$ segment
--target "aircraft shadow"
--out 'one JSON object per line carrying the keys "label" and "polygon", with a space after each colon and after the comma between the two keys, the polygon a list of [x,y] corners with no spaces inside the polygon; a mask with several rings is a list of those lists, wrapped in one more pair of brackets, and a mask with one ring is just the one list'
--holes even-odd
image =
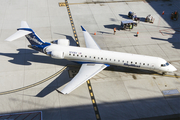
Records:
{"label": "aircraft shadow", "polygon": [[76,64],[76,63],[68,61],[69,60],[61,59],[54,59],[48,56],[42,55],[37,55],[33,53],[37,53],[39,52],[29,49],[18,49],[16,50],[20,52],[16,53],[0,53],[0,55],[12,58],[14,59],[8,60],[8,61],[14,64],[23,65],[31,65],[31,62],[41,63],[52,64],[58,65],[65,66],[69,64]]}
{"label": "aircraft shadow", "polygon": [[[73,67],[69,67],[64,71],[63,72],[63,73],[54,80],[42,90],[35,96],[38,97],[44,97],[55,90],[56,90],[58,91],[56,92],[61,92],[57,90],[60,86],[61,87],[65,84],[72,80],[73,79],[69,77],[69,71],[70,69],[74,69]],[[109,71],[124,72],[128,73],[141,74],[160,74],[158,73],[153,71],[147,70],[142,70],[133,68],[129,68],[116,66],[109,66],[111,67],[107,67],[105,70]],[[79,64],[78,68],[74,68],[77,70],[78,69],[79,71],[80,66]]]}
{"label": "aircraft shadow", "polygon": [[[68,82],[71,81],[72,78],[69,77],[69,73],[68,73],[70,69],[74,69],[73,65],[74,66],[76,66],[76,70],[77,68],[79,71],[80,66],[81,65],[64,59],[51,59],[53,58],[46,56],[33,54],[39,52],[29,49],[18,49],[16,50],[20,52],[18,53],[0,53],[0,55],[1,55],[13,58],[14,59],[8,61],[14,64],[25,65],[31,65],[31,62],[41,63],[50,64],[60,65],[63,66],[72,65],[72,66],[69,67],[64,71],[55,79],[48,85],[35,96],[38,97],[43,97],[47,95]],[[129,68],[116,66],[109,66],[111,67],[107,67],[105,70],[111,71],[122,72],[130,73],[141,74],[152,74],[156,73],[156,72],[145,70],[141,70],[133,68]]]}
{"label": "aircraft shadow", "polygon": [[153,71],[149,70],[145,70],[133,68],[124,67],[120,66],[114,66],[110,65],[112,66],[106,68],[105,70],[110,71],[123,72],[129,73],[140,74],[160,74],[160,73]]}
{"label": "aircraft shadow", "polygon": [[0,53],[0,55],[12,58],[14,59],[8,60],[8,61],[14,64],[23,65],[31,65],[31,62],[42,63],[49,64],[53,64],[62,66],[66,66],[71,65],[64,71],[54,80],[39,93],[38,93],[36,97],[43,97],[60,87],[62,86],[71,80],[73,78],[70,78],[68,74],[68,70],[71,68],[73,68],[72,66],[80,67],[80,64],[74,63],[76,62],[71,62],[67,60],[63,59],[54,59],[48,56],[39,55],[33,54],[39,52],[29,49],[17,49],[18,53]]}
{"label": "aircraft shadow", "polygon": [[68,74],[69,74],[68,71],[70,68],[68,68],[65,70],[55,79],[48,85],[35,96],[36,97],[44,97],[49,94],[55,90],[57,90],[59,92],[57,89],[70,81],[71,81],[72,77],[71,79]]}
{"label": "aircraft shadow", "polygon": [[[180,100],[180,96],[179,94],[175,95],[156,97],[158,96],[151,97],[153,98],[148,97],[141,99],[131,99],[119,100],[108,102],[100,101],[104,98],[102,96],[107,99],[111,98],[113,94],[108,94],[105,92],[101,92],[101,96],[100,97],[96,96],[96,98],[98,109],[100,113],[101,119],[105,120],[114,119],[120,119],[147,120],[157,120],[168,119],[179,120],[180,118],[179,110],[180,106],[179,102]],[[31,99],[26,100],[24,99],[20,99],[16,98],[12,99],[6,99],[10,101],[12,101],[17,104],[18,103],[24,107],[23,105],[36,106],[39,108],[31,110],[34,111],[41,110],[43,113],[43,117],[47,119],[54,119],[52,120],[61,119],[71,120],[82,119],[90,119],[88,120],[96,119],[94,114],[94,110],[92,106],[92,104],[86,104],[80,105],[79,102],[78,104],[79,100],[78,98],[77,101],[76,105],[72,105],[68,106],[67,107],[66,102],[69,102],[67,96],[60,96],[61,104],[59,104],[63,107],[56,107],[50,108],[48,104],[46,107],[46,104],[42,102],[35,102]],[[160,15],[161,15],[162,11],[161,11],[157,2],[149,2],[148,0],[148,4]],[[111,70],[118,71],[118,69],[127,70],[131,68],[124,69],[121,67],[117,67],[112,68],[110,67],[105,69],[106,70]],[[174,35],[173,36],[169,41],[169,39],[166,41],[173,43],[174,47],[174,48],[179,49],[179,44],[178,42],[176,46],[173,41]],[[45,92],[40,93],[36,96],[42,96],[48,93],[47,91],[43,91]],[[65,73],[62,73],[57,79],[62,76],[62,77],[67,74],[65,70]],[[166,39],[153,38],[152,39],[160,40],[164,40]],[[24,110],[20,110],[22,111],[16,111],[19,112],[24,112]],[[135,72],[136,72],[136,69],[131,69]],[[115,96],[119,96],[122,94],[118,94]],[[52,101],[52,102],[56,102],[56,99]],[[54,84],[60,81],[56,80],[58,81],[53,83]],[[14,112],[9,112],[9,114],[13,113]],[[168,21],[164,20],[168,23],[170,22]],[[140,71],[145,71],[143,70],[137,70]],[[139,89],[138,87],[134,89]],[[176,8],[178,7],[174,7],[174,9]],[[66,79],[66,77],[63,78]],[[61,85],[60,83],[59,86]],[[148,90],[150,89],[145,89]],[[69,95],[71,96],[72,94]]]}

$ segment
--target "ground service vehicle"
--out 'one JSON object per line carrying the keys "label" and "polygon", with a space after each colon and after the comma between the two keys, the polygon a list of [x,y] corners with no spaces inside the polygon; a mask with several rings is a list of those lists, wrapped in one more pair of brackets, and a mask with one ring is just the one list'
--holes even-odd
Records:
{"label": "ground service vehicle", "polygon": [[153,23],[155,19],[150,13],[145,19],[145,22],[148,22]]}
{"label": "ground service vehicle", "polygon": [[141,19],[137,17],[137,15],[133,12],[129,11],[128,16],[130,18],[136,21],[139,21]]}
{"label": "ground service vehicle", "polygon": [[[137,26],[137,23],[135,21],[131,20],[124,20],[126,21],[121,21],[121,29],[125,30],[126,29],[133,29],[134,26]],[[130,28],[130,25],[132,25],[132,28]]]}
{"label": "ground service vehicle", "polygon": [[171,18],[173,20],[178,20],[178,13],[179,12],[175,11],[173,13],[172,11]]}

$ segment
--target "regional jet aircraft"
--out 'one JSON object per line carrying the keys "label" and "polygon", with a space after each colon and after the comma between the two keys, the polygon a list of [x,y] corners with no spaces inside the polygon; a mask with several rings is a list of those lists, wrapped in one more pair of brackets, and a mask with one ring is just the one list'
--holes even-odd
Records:
{"label": "regional jet aircraft", "polygon": [[176,71],[177,69],[172,65],[162,58],[149,56],[134,54],[118,52],[113,51],[101,50],[100,48],[88,32],[81,26],[84,35],[86,46],[88,48],[69,46],[69,40],[67,39],[61,39],[54,41],[53,40],[53,44],[46,42],[45,42],[30,28],[26,22],[27,21],[23,21],[21,22],[21,26],[17,31],[17,32],[5,40],[10,41],[12,41],[21,37],[25,36],[28,40],[30,43],[29,47],[33,49],[44,53],[52,57],[52,58],[61,59],[66,59],[70,61],[79,62],[77,63],[83,64],[82,65],[78,73],[65,87],[61,92],[64,94],[68,94],[75,89],[97,74],[110,65],[114,65],[119,66],[135,68],[140,69],[150,70],[158,72],[163,72],[163,73]]}

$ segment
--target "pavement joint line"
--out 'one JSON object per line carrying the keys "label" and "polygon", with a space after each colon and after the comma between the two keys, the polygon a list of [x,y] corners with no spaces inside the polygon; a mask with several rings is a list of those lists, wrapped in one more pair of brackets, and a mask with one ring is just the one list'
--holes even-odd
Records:
{"label": "pavement joint line", "polygon": [[[87,84],[89,91],[90,96],[92,103],[95,113],[96,118],[97,120],[101,120],[100,116],[96,102],[92,89],[92,87],[89,79],[87,82]],[[69,5],[67,0],[65,0],[65,2],[67,10],[69,17],[69,18],[71,25],[72,29],[75,39],[77,46],[80,47],[78,38],[76,32],[74,25],[73,19],[70,11]]]}
{"label": "pavement joint line", "polygon": [[3,92],[0,92],[0,95],[3,95],[17,92],[31,88],[41,84],[47,81],[60,74],[68,67],[66,66],[64,67],[60,70],[54,74],[36,83],[23,87],[16,89]]}

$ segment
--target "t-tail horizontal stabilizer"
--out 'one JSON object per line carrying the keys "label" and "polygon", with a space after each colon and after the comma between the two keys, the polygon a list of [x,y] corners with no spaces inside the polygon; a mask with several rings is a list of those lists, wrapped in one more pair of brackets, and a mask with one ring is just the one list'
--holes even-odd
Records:
{"label": "t-tail horizontal stabilizer", "polygon": [[42,52],[44,52],[43,49],[48,46],[52,44],[49,44],[51,43],[45,42],[31,29],[28,25],[26,21],[22,21],[21,23],[21,27],[17,29],[18,31],[6,39],[6,41],[12,41],[24,36],[25,36],[30,43],[32,45],[29,45],[29,47],[35,50]]}
{"label": "t-tail horizontal stabilizer", "polygon": [[18,31],[6,39],[6,41],[12,41],[22,37],[29,34],[33,32],[29,27],[26,21],[21,21],[21,26],[18,30],[17,28]]}

